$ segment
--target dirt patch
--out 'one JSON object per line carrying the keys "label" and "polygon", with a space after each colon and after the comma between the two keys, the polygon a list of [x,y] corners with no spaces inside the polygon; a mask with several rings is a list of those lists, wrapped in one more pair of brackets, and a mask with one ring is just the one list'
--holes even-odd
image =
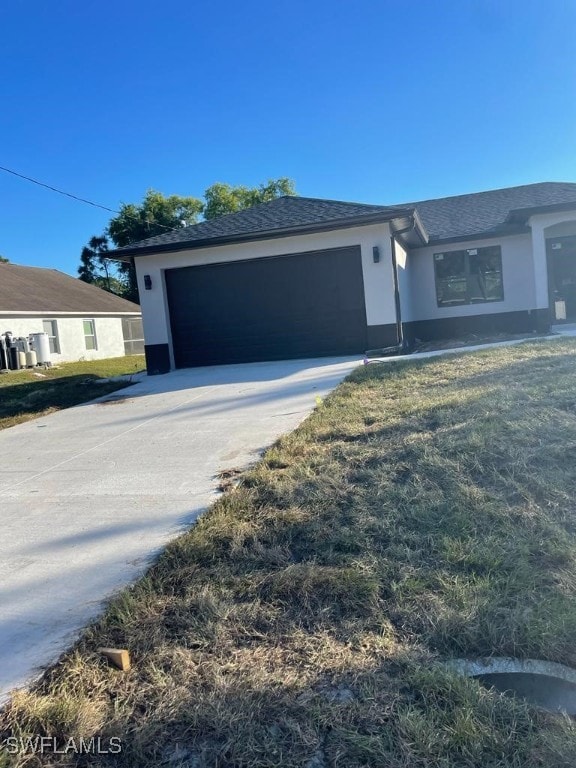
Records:
{"label": "dirt patch", "polygon": [[229,491],[238,485],[241,477],[245,470],[238,468],[230,468],[219,472],[215,477],[219,480],[218,489],[221,492]]}
{"label": "dirt patch", "polygon": [[544,336],[534,332],[530,333],[516,334],[499,333],[491,334],[468,334],[459,337],[440,340],[428,341],[429,342],[416,339],[413,349],[414,353],[433,351],[457,348],[516,340],[545,338]]}

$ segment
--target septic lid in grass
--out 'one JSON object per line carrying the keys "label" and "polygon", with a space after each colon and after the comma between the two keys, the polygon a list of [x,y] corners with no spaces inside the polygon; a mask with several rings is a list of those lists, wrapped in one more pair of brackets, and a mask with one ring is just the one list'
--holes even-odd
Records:
{"label": "septic lid in grass", "polygon": [[465,676],[477,679],[483,686],[495,689],[507,695],[519,697],[540,708],[550,712],[564,712],[571,715],[576,715],[576,670],[557,663],[537,660],[522,660],[511,658],[483,658],[474,660],[466,659],[457,659],[447,662],[445,666]]}

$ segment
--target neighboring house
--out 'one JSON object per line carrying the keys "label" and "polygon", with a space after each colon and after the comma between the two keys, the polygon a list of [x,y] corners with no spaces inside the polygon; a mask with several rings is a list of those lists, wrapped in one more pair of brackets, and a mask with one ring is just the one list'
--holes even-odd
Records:
{"label": "neighboring house", "polygon": [[120,297],[55,270],[0,263],[0,334],[10,331],[16,337],[28,337],[31,333],[45,332],[49,335],[52,363],[113,357],[143,352],[141,311],[139,306]]}
{"label": "neighboring house", "polygon": [[113,252],[112,257],[135,261],[143,314],[148,372],[164,372],[173,367],[342,354],[358,354],[373,348],[408,347],[416,338],[427,340],[470,333],[544,331],[557,321],[576,321],[576,183],[543,183],[392,206],[369,205],[288,196],[233,214],[162,234]]}

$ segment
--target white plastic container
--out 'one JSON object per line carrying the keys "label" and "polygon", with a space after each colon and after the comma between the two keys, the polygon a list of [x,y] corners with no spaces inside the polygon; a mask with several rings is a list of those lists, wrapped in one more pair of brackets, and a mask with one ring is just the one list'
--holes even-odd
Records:
{"label": "white plastic container", "polygon": [[565,300],[555,300],[555,318],[558,320],[567,320],[566,309],[566,304]]}
{"label": "white plastic container", "polygon": [[30,334],[36,355],[38,364],[44,364],[51,365],[51,357],[49,339],[48,334],[41,332],[43,333],[36,333]]}
{"label": "white plastic container", "polygon": [[32,351],[29,351],[25,353],[26,359],[26,367],[29,368],[35,367],[37,364],[37,359],[36,352]]}

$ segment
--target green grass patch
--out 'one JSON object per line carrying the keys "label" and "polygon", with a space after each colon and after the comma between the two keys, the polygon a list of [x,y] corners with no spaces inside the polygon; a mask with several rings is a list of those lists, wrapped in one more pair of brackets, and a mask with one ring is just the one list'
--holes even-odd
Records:
{"label": "green grass patch", "polygon": [[[440,358],[393,362],[359,368],[294,432],[281,439],[235,489],[221,497],[188,533],[174,541],[142,580],[113,600],[104,616],[31,692],[19,693],[0,718],[1,736],[47,734],[63,740],[72,735],[122,738],[121,755],[90,757],[89,765],[151,768],[158,765],[310,768],[384,766],[395,768],[560,768],[574,765],[576,730],[572,719],[549,715],[435,667],[435,662],[455,656],[509,655],[545,659],[576,666],[576,462],[576,342],[563,339]],[[127,674],[110,669],[96,651],[101,645],[129,648],[135,664]],[[13,765],[78,765],[77,758],[51,755],[31,759],[23,754]]]}
{"label": "green grass patch", "polygon": [[4,373],[0,375],[0,429],[4,429],[15,425],[110,393],[129,385],[125,382],[98,382],[103,379],[134,374],[145,368],[143,355],[135,355],[101,360],[64,363],[46,369],[40,368]]}

